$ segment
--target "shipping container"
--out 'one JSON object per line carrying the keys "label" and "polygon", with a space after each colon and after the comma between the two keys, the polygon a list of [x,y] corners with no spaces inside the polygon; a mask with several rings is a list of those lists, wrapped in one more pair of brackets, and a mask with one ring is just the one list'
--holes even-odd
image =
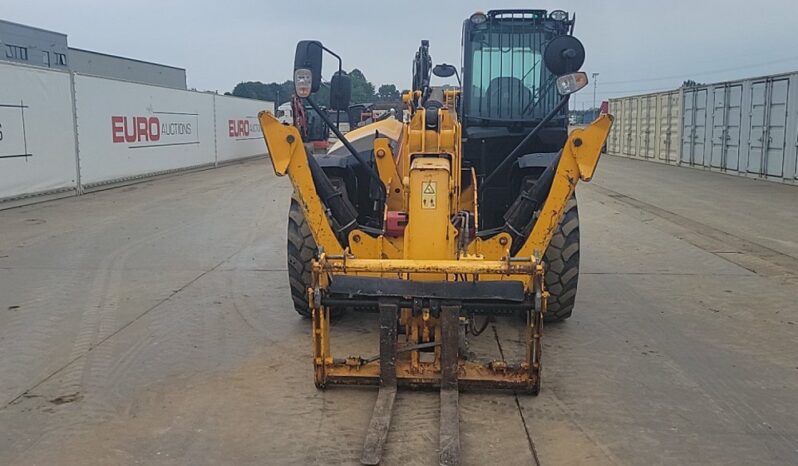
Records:
{"label": "shipping container", "polygon": [[671,91],[619,98],[609,100],[609,110],[617,118],[608,140],[607,152],[611,154],[699,168],[751,177],[798,184],[798,72],[683,88]]}
{"label": "shipping container", "polygon": [[681,107],[679,91],[666,92],[609,100],[610,111],[616,118],[608,143],[608,153],[616,155],[621,155],[670,163],[678,162]]}
{"label": "shipping container", "polygon": [[798,73],[791,73],[706,85],[711,101],[707,124],[710,129],[709,156],[709,168],[729,173],[795,184],[798,153]]}

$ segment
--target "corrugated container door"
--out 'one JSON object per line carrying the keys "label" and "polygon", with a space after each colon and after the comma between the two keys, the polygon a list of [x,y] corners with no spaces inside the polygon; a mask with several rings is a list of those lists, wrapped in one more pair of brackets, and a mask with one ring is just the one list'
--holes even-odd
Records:
{"label": "corrugated container door", "polygon": [[726,123],[726,133],[725,137],[726,145],[723,163],[723,169],[730,171],[735,171],[739,170],[741,134],[742,108],[742,102],[743,86],[740,84],[729,86],[727,94]]}
{"label": "corrugated container door", "polygon": [[656,128],[655,124],[656,110],[656,96],[642,96],[640,100],[639,136],[638,155],[643,158],[653,158],[655,154],[655,132]]}
{"label": "corrugated container door", "polygon": [[684,114],[682,162],[687,163],[693,166],[704,166],[704,156],[706,132],[707,100],[707,88],[697,89],[685,90],[684,95]]}
{"label": "corrugated container door", "polygon": [[793,162],[795,167],[795,171],[794,176],[795,180],[798,180],[798,113],[793,112],[793,128],[795,132],[796,136],[795,141],[795,145],[793,149]]}
{"label": "corrugated container door", "polygon": [[608,142],[608,152],[612,154],[621,154],[621,135],[622,129],[621,127],[623,123],[621,101],[617,100],[611,100],[609,103],[609,112],[614,118],[614,123],[611,129]]}
{"label": "corrugated container door", "polygon": [[667,163],[673,163],[677,161],[678,157],[678,142],[676,138],[679,124],[679,107],[678,93],[668,93],[659,95],[660,102],[657,122],[659,129],[658,159]]}
{"label": "corrugated container door", "polygon": [[713,91],[714,97],[713,101],[710,158],[711,167],[732,171],[737,171],[739,162],[740,127],[741,117],[742,85],[737,84],[716,87]]}
{"label": "corrugated container door", "polygon": [[786,138],[787,110],[787,98],[789,90],[789,79],[784,79],[754,82],[751,87],[750,145],[747,172],[761,175],[779,177],[783,177],[784,157]]}
{"label": "corrugated container door", "polygon": [[763,161],[764,157],[763,142],[765,138],[766,116],[766,112],[767,82],[763,82],[752,83],[751,90],[750,125],[749,152],[746,172],[762,175],[763,171]]}
{"label": "corrugated container door", "polygon": [[623,99],[624,124],[623,154],[631,157],[635,157],[637,153],[638,111],[638,98],[636,97]]}
{"label": "corrugated container door", "polygon": [[726,94],[727,88],[723,86],[713,88],[713,101],[710,152],[710,166],[713,168],[721,168],[726,144]]}
{"label": "corrugated container door", "polygon": [[787,105],[789,89],[789,79],[779,79],[771,82],[771,89],[769,103],[769,119],[766,158],[766,175],[780,177],[784,176],[785,149],[787,126]]}
{"label": "corrugated container door", "polygon": [[695,101],[695,90],[685,90],[683,94],[683,103],[682,140],[681,163],[686,164],[691,164],[692,159],[694,132],[695,132],[694,123],[695,113],[694,109]]}
{"label": "corrugated container door", "polygon": [[705,146],[706,134],[707,100],[708,92],[706,88],[695,91],[694,120],[694,133],[692,161],[693,165],[700,166],[704,165]]}

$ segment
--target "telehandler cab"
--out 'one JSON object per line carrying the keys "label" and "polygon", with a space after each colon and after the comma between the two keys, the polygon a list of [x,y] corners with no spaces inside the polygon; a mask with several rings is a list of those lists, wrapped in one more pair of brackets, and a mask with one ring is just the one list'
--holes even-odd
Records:
{"label": "telehandler cab", "polygon": [[[338,60],[338,71],[330,78],[330,109],[346,110],[352,87],[338,56],[318,41],[300,41],[296,48],[294,75],[295,91],[323,118],[342,143],[321,156],[308,153],[295,126],[284,126],[267,111],[258,115],[276,175],[289,175],[295,190],[289,213],[288,240],[288,267],[295,309],[312,320],[313,360],[316,384],[320,389],[332,384],[364,384],[380,386],[361,460],[365,464],[378,464],[387,435],[397,386],[440,388],[440,464],[460,464],[458,389],[508,389],[537,395],[540,388],[542,322],[545,314],[561,320],[571,315],[578,271],[578,222],[574,189],[578,180],[590,181],[613,119],[605,114],[588,126],[568,133],[567,107],[569,96],[587,85],[587,74],[578,71],[584,61],[584,47],[572,34],[574,17],[561,10],[497,10],[472,15],[463,24],[463,63],[459,74],[453,65],[433,65],[427,40],[422,42],[413,62],[412,90],[402,96],[411,116],[405,123],[390,119],[354,130],[344,137],[311,96],[320,86],[324,51]],[[525,348],[523,361],[475,361],[461,350],[463,340],[478,333],[475,316],[524,315]],[[330,352],[330,313],[345,308],[379,313],[379,356],[336,358]],[[431,86],[432,75],[443,78],[457,76],[460,88]]]}

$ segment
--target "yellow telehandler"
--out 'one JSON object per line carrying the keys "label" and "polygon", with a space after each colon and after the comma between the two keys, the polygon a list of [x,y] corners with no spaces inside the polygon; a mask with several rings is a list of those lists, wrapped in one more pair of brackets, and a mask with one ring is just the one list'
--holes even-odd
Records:
{"label": "yellow telehandler", "polygon": [[[333,384],[376,385],[379,389],[361,460],[365,464],[379,464],[398,386],[440,388],[440,464],[460,464],[458,397],[460,388],[506,389],[535,394],[540,390],[542,325],[544,317],[562,320],[572,313],[578,270],[578,220],[574,190],[578,180],[590,181],[613,119],[605,114],[585,128],[568,132],[567,107],[570,95],[586,86],[583,45],[572,35],[575,18],[562,10],[494,10],[475,13],[463,22],[463,67],[441,64],[433,66],[428,42],[423,40],[413,62],[412,89],[402,96],[410,116],[405,122],[387,119],[343,135],[311,95],[322,86],[322,58],[325,53],[337,58],[339,70],[331,76],[329,109],[347,110],[352,87],[339,56],[318,41],[299,41],[295,53],[294,80],[296,94],[315,110],[340,140],[327,154],[312,154],[303,144],[296,127],[283,125],[267,111],[258,115],[276,175],[289,175],[295,190],[289,213],[288,240],[289,277],[296,312],[311,318],[315,383],[321,389]],[[464,340],[479,333],[476,317],[521,314],[526,337],[523,361],[475,361],[462,350]],[[330,315],[344,309],[379,313],[379,356],[334,357],[330,351]],[[431,86],[432,76],[457,79],[459,86]]]}

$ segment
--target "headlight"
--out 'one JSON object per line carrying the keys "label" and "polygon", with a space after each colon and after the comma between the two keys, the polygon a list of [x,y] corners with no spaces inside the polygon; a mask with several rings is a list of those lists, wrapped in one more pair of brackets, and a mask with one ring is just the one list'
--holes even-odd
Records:
{"label": "headlight", "polygon": [[311,93],[312,83],[312,74],[311,69],[301,68],[294,71],[294,77],[295,91],[298,97],[304,98],[308,97]]}
{"label": "headlight", "polygon": [[478,11],[471,15],[470,20],[474,25],[479,25],[484,23],[487,21],[487,17],[485,13],[481,12]]}
{"label": "headlight", "polygon": [[588,82],[587,76],[585,72],[576,72],[560,76],[557,80],[557,89],[560,95],[569,95],[574,93],[587,86]]}
{"label": "headlight", "polygon": [[550,11],[549,18],[550,18],[556,21],[564,21],[568,19],[568,13],[562,10],[555,10],[551,12]]}

